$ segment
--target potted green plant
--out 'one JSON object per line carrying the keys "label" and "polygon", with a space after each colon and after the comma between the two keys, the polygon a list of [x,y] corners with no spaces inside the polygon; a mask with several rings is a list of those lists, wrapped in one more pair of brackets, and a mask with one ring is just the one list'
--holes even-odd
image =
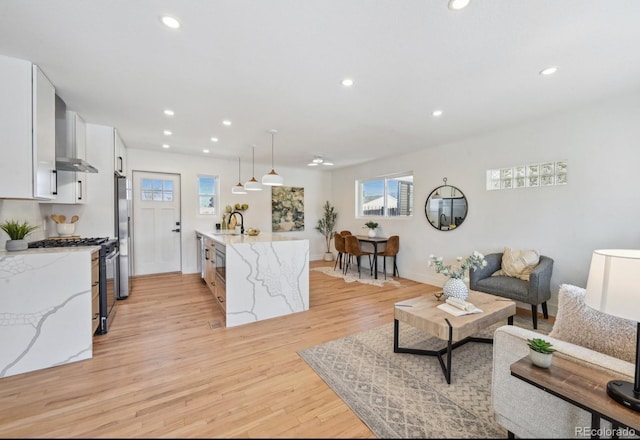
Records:
{"label": "potted green plant", "polygon": [[369,231],[368,236],[372,238],[376,236],[376,230],[379,224],[377,222],[371,221],[369,221],[365,223],[365,227],[369,229]]}
{"label": "potted green plant", "polygon": [[540,338],[535,338],[531,339],[527,339],[530,350],[530,358],[533,364],[542,368],[548,368],[551,364],[553,352],[557,351],[556,350],[551,343],[544,339]]}
{"label": "potted green plant", "polygon": [[0,228],[7,233],[10,239],[6,241],[6,250],[9,251],[24,250],[28,248],[28,244],[25,237],[39,227],[37,226],[30,226],[27,221],[20,223],[14,220],[8,220],[1,224],[0,223]]}
{"label": "potted green plant", "polygon": [[323,208],[324,209],[322,218],[319,219],[316,228],[325,238],[326,244],[326,251],[324,255],[324,261],[333,261],[333,254],[330,247],[331,240],[333,237],[337,217],[337,213],[329,201],[326,201]]}

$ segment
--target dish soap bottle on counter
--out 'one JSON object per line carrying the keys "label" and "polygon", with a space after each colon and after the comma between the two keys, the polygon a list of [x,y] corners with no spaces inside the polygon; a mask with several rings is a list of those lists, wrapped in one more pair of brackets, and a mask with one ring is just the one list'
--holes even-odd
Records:
{"label": "dish soap bottle on counter", "polygon": [[227,215],[223,215],[222,220],[221,228],[222,230],[226,230],[227,229],[226,216]]}

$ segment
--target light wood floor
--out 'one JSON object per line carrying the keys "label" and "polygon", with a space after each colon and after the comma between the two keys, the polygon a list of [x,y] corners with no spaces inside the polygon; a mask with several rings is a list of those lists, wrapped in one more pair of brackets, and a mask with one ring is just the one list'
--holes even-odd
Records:
{"label": "light wood floor", "polygon": [[[117,315],[108,334],[94,337],[94,358],[75,363],[0,379],[0,437],[49,438],[179,437],[258,438],[290,437],[317,438],[374,438],[373,434],[297,354],[298,350],[393,321],[393,303],[433,291],[435,287],[400,278],[403,287],[380,287],[347,282],[310,270],[310,311],[226,329],[221,324],[221,314],[208,290],[197,275],[169,275],[134,279],[131,297],[118,303]],[[334,263],[311,262],[311,268]]]}

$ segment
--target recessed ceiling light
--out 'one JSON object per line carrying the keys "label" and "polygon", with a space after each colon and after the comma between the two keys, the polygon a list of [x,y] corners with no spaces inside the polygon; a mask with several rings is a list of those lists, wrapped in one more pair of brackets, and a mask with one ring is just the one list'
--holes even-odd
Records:
{"label": "recessed ceiling light", "polygon": [[346,78],[341,81],[342,85],[346,87],[350,87],[353,86],[354,82],[353,79],[349,78]]}
{"label": "recessed ceiling light", "polygon": [[460,10],[465,8],[469,5],[470,1],[471,0],[450,0],[448,5],[449,9],[454,10]]}
{"label": "recessed ceiling light", "polygon": [[163,133],[164,135],[168,136],[172,135],[172,132],[169,130],[164,130]]}
{"label": "recessed ceiling light", "polygon": [[204,152],[202,153],[209,153],[209,151],[210,150],[206,149],[201,150]]}
{"label": "recessed ceiling light", "polygon": [[433,116],[436,117],[442,116],[443,112],[442,110],[434,110],[432,113]]}
{"label": "recessed ceiling light", "polygon": [[551,75],[555,74],[558,70],[558,67],[556,66],[551,66],[540,71],[539,74],[545,76]]}
{"label": "recessed ceiling light", "polygon": [[217,142],[220,140],[216,137],[212,137],[211,140],[213,142]]}
{"label": "recessed ceiling light", "polygon": [[162,147],[166,149],[170,148],[170,145],[168,144],[163,144]]}
{"label": "recessed ceiling light", "polygon": [[179,21],[175,18],[168,15],[163,15],[162,17],[161,15],[161,20],[164,25],[172,29],[176,29],[180,28],[181,25]]}
{"label": "recessed ceiling light", "polygon": [[174,115],[174,111],[170,109],[165,109],[164,112],[164,114],[168,116],[172,116]]}
{"label": "recessed ceiling light", "polygon": [[228,126],[232,125],[232,122],[229,120],[224,120],[222,121],[223,125]]}

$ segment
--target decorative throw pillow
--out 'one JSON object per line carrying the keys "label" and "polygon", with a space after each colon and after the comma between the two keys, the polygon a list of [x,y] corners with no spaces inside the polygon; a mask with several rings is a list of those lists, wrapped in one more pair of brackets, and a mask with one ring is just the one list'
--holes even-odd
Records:
{"label": "decorative throw pillow", "polygon": [[549,336],[594,350],[629,362],[634,363],[636,350],[635,341],[637,326],[635,322],[609,315],[594,309],[585,304],[584,300],[586,289],[562,283],[559,290],[558,299],[558,311],[553,328]]}
{"label": "decorative throw pillow", "polygon": [[508,247],[506,247],[502,256],[501,269],[493,273],[492,276],[506,276],[515,277],[523,280],[528,281],[533,270],[539,263],[540,255],[539,251],[535,250],[514,250]]}

